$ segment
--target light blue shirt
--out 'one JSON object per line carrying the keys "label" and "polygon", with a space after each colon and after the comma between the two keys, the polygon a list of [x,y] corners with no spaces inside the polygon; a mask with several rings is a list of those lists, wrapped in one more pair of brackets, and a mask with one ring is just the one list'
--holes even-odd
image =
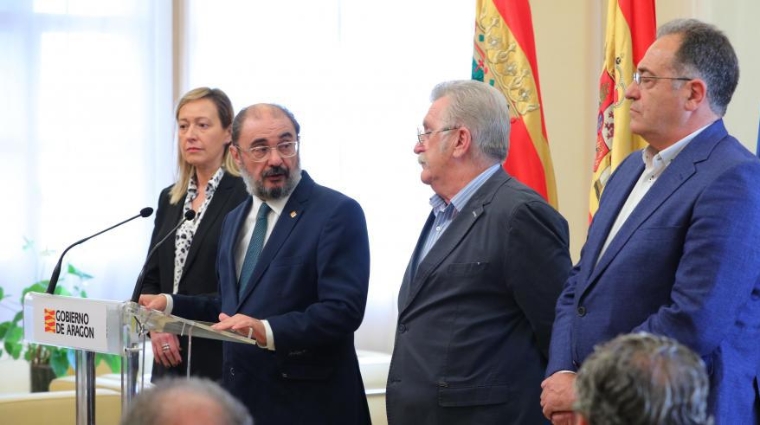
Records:
{"label": "light blue shirt", "polygon": [[430,250],[455,218],[468,202],[474,193],[481,188],[485,181],[498,171],[501,167],[501,164],[494,164],[471,181],[450,200],[452,201],[448,204],[437,194],[430,198],[430,202],[435,218],[433,225],[428,233],[422,250],[418,259],[418,263],[423,260]]}

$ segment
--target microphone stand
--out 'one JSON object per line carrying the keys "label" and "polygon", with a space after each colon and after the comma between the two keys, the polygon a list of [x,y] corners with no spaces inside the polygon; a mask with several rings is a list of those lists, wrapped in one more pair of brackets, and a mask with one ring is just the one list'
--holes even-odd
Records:
{"label": "microphone stand", "polygon": [[[76,350],[75,355],[75,365],[76,405],[76,423],[79,425],[89,425],[94,424],[95,418],[95,353],[87,350]],[[133,220],[138,217],[148,217],[153,213],[153,209],[149,207],[141,209],[140,213],[116,224],[108,228],[76,242],[66,248],[62,253],[55,266],[47,287],[46,293],[52,295],[54,294],[61,270],[63,257],[70,249],[92,238]]]}
{"label": "microphone stand", "polygon": [[135,219],[139,217],[148,217],[153,213],[153,209],[149,207],[141,209],[140,213],[99,232],[78,241],[70,245],[63,251],[56,264],[53,271],[47,287],[46,293],[53,295],[58,281],[62,265],[62,260],[65,254],[72,248],[90,239]]}
{"label": "microphone stand", "polygon": [[[145,344],[145,331],[143,325],[137,320],[137,327],[143,344],[133,344],[128,347],[125,343],[125,351],[122,364],[122,412],[126,412],[137,393],[137,376],[140,362],[139,357],[140,345],[144,348]],[[183,223],[194,219],[196,215],[195,210],[187,210],[178,224],[173,228],[151,248],[147,256],[144,264],[138,276],[131,300],[134,303],[139,303],[139,298],[141,294],[149,261],[159,247],[174,234]],[[139,309],[138,305],[133,307]]]}

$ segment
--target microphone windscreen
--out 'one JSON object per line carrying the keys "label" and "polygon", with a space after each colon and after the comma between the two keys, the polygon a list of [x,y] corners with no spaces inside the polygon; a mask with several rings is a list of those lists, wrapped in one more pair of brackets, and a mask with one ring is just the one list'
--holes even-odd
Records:
{"label": "microphone windscreen", "polygon": [[191,209],[187,211],[186,211],[184,215],[185,219],[188,220],[192,220],[195,218],[196,214],[197,213],[193,210]]}
{"label": "microphone windscreen", "polygon": [[153,208],[149,207],[147,207],[140,210],[140,216],[145,217],[149,217],[153,212]]}

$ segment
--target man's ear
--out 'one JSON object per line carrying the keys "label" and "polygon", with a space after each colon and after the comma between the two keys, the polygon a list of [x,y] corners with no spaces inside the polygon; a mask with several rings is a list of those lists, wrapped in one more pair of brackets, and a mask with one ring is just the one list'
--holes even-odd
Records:
{"label": "man's ear", "polygon": [[456,133],[456,139],[452,141],[453,147],[453,156],[456,158],[460,158],[467,154],[472,148],[472,136],[468,128],[464,127],[459,128],[451,131]]}
{"label": "man's ear", "polygon": [[238,166],[238,167],[242,167],[243,166],[242,162],[242,158],[240,156],[240,151],[235,145],[230,142],[228,148],[229,149],[233,159]]}
{"label": "man's ear", "polygon": [[691,111],[695,110],[704,102],[708,102],[707,95],[707,89],[706,85],[704,81],[700,79],[695,79],[685,83],[688,89],[688,96],[686,100],[685,106],[686,110]]}

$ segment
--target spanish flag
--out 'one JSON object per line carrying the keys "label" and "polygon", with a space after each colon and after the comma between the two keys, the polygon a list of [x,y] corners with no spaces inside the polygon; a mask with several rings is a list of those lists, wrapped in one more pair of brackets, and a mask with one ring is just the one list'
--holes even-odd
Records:
{"label": "spanish flag", "polygon": [[544,121],[530,6],[528,0],[477,0],[472,78],[495,86],[504,94],[509,104],[511,125],[509,153],[504,165],[507,172],[539,193],[554,207],[558,207],[555,181]]}
{"label": "spanish flag", "polygon": [[630,153],[646,146],[646,142],[641,138],[631,133],[630,124],[629,102],[624,97],[625,90],[632,80],[637,65],[654,39],[656,31],[655,0],[608,0],[604,63],[600,78],[596,149],[589,209],[591,219],[597,210],[602,192],[607,181],[614,170]]}

